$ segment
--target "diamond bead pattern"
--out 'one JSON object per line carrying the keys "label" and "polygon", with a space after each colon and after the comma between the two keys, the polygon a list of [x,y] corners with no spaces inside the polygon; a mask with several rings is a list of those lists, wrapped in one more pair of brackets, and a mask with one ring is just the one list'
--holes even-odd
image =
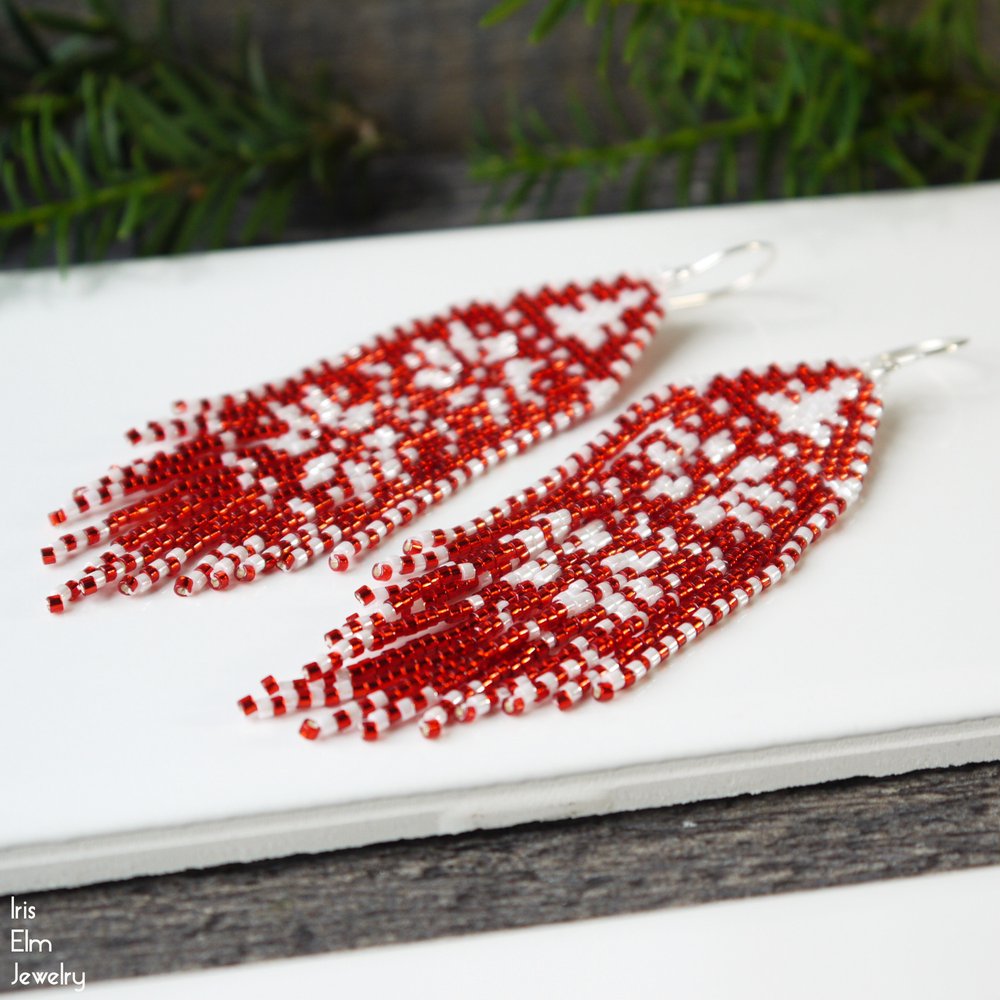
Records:
{"label": "diamond bead pattern", "polygon": [[41,553],[50,565],[88,548],[103,548],[102,554],[47,599],[53,613],[114,583],[124,595],[142,594],[170,579],[182,597],[207,588],[226,590],[234,580],[248,582],[274,570],[296,570],[325,554],[334,570],[348,569],[354,558],[493,465],[576,422],[609,400],[649,341],[664,315],[660,293],[650,281],[622,276],[614,280],[518,293],[507,302],[470,304],[377,337],[333,360],[321,361],[290,378],[214,398],[178,402],[173,416],[128,432],[133,444],[170,444],[148,457],[113,468],[94,483],[74,490],[70,504],[49,515],[53,525],[111,508],[98,523],[66,534]]}
{"label": "diamond bead pattern", "polygon": [[363,585],[356,594],[367,609],[327,634],[328,653],[288,683],[265,677],[263,694],[240,700],[244,713],[265,715],[312,710],[300,733],[309,739],[354,729],[373,740],[397,724],[417,718],[423,735],[437,738],[452,722],[470,722],[499,710],[514,716],[549,700],[564,710],[589,697],[604,701],[631,687],[701,634],[753,600],[793,569],[808,546],[833,526],[860,493],[881,411],[875,385],[862,370],[832,363],[719,375],[700,386],[670,386],[629,407],[611,427],[541,480],[478,517],[449,529],[425,532],[408,540],[402,554],[375,566],[376,586]]}

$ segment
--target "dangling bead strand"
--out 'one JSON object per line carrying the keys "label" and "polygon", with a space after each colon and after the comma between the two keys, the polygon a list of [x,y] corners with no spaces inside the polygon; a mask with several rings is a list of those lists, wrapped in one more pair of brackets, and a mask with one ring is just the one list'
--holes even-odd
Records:
{"label": "dangling bead strand", "polygon": [[807,547],[831,527],[859,493],[880,411],[872,381],[861,370],[830,365],[719,376],[703,387],[670,387],[630,407],[609,430],[529,488],[465,523],[412,537],[401,555],[375,565],[377,588],[362,586],[356,593],[368,614],[354,614],[327,636],[331,648],[326,663],[307,664],[305,680],[337,707],[330,716],[311,714],[300,730],[308,738],[357,730],[371,740],[417,717],[422,735],[436,739],[450,724],[476,721],[492,713],[518,715],[549,701],[564,711],[588,699],[606,702],[636,685],[690,642],[762,593],[794,568]]}
{"label": "dangling bead strand", "polygon": [[[115,583],[124,594],[145,594],[170,578],[181,596],[257,580],[276,569],[298,570],[324,555],[338,572],[427,509],[498,463],[580,420],[611,398],[664,316],[658,284],[624,275],[615,280],[519,294],[505,304],[474,303],[378,337],[336,359],[319,362],[290,378],[218,397],[178,402],[173,416],[127,432],[132,443],[164,445],[150,457],[120,466],[73,492],[69,503],[49,515],[53,525],[111,510],[93,526],[68,533],[42,551],[43,562],[53,564],[86,548],[116,542],[113,554],[86,570],[86,581],[70,581],[49,599],[53,611]],[[415,562],[426,569],[434,553]]]}

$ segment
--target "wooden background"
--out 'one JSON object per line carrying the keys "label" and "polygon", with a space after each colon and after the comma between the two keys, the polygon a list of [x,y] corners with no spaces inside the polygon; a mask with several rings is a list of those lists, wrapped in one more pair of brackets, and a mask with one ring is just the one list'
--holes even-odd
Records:
{"label": "wooden background", "polygon": [[[370,196],[360,216],[350,205],[333,210],[315,201],[296,206],[286,238],[292,240],[466,226],[483,221],[488,187],[471,179],[467,162],[477,120],[496,138],[503,137],[511,105],[536,109],[558,133],[562,122],[568,130],[567,96],[577,97],[601,121],[601,92],[593,73],[599,47],[597,34],[578,16],[571,16],[541,45],[527,41],[541,1],[486,30],[478,23],[498,0],[281,0],[238,0],[234,3],[170,0],[178,36],[215,61],[233,60],[238,52],[241,16],[261,43],[268,72],[274,77],[308,84],[321,68],[340,91],[353,99],[393,141],[393,150],[379,157],[372,171]],[[567,176],[544,213],[548,218],[575,214],[585,187],[583,177]],[[648,208],[669,208],[675,204],[673,165],[650,172]],[[155,25],[159,0],[128,0],[122,6],[139,32]],[[983,34],[989,48],[1000,53],[1000,1],[982,0]],[[709,200],[708,159],[695,163],[690,194],[693,205]],[[595,207],[598,212],[620,209],[627,180],[604,190]],[[25,7],[79,11],[83,0],[18,0]],[[613,70],[610,79],[621,105],[642,120],[621,83],[622,72]],[[749,194],[752,169],[748,161],[742,194]],[[0,51],[11,41],[0,34]]]}
{"label": "wooden background", "polygon": [[[30,929],[54,941],[53,955],[18,956],[22,969],[49,969],[64,960],[67,969],[86,970],[88,981],[229,964],[668,907],[1000,863],[1000,764],[992,763],[878,779],[857,779],[812,787],[600,817],[405,842],[30,895],[38,913]],[[0,992],[10,991],[11,961],[0,970]],[[1,939],[9,941],[9,911],[5,907]]]}

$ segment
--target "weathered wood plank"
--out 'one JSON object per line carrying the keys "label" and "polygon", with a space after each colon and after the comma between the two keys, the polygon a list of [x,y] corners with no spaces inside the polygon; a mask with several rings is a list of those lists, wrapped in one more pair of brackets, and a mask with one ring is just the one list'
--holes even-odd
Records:
{"label": "weathered wood plank", "polygon": [[[593,818],[366,847],[361,849],[38,894],[30,897],[39,912],[32,929],[56,942],[55,959],[87,972],[88,981],[234,963],[606,915],[1000,863],[1000,763],[923,772],[880,780],[860,779],[800,789]],[[34,955],[21,968],[49,967],[51,957]],[[9,980],[0,975],[0,990],[9,989]]]}

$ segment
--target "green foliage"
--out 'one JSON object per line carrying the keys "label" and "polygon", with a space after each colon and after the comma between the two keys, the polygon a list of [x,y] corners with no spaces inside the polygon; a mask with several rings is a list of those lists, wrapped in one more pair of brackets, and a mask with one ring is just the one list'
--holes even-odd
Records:
{"label": "green foliage", "polygon": [[[879,0],[546,0],[538,13],[532,40],[548,39],[571,16],[582,16],[601,36],[599,74],[609,95],[610,125],[576,104],[573,130],[557,130],[530,110],[513,115],[506,139],[481,138],[474,153],[473,172],[514,210],[532,201],[541,205],[566,176],[586,179],[585,211],[604,190],[625,190],[626,208],[642,207],[651,173],[672,164],[679,203],[691,200],[695,162],[711,178],[709,199],[803,195],[973,180],[1000,175],[1000,65],[981,48],[978,0],[929,0],[911,5]],[[497,23],[529,4],[529,0],[507,0],[490,11],[483,24]],[[622,101],[612,83],[621,78],[627,91]]]}
{"label": "green foliage", "polygon": [[10,247],[30,244],[29,263],[102,260],[117,243],[141,254],[159,254],[252,241],[282,233],[293,198],[308,185],[332,197],[357,176],[358,168],[384,144],[373,123],[344,101],[322,93],[304,99],[267,80],[256,45],[246,41],[238,69],[202,68],[177,42],[170,28],[168,4],[162,6],[159,28],[151,38],[135,38],[111,0],[89,0],[81,17],[23,9],[11,0],[0,0],[20,49],[15,57],[0,55],[0,260]]}

